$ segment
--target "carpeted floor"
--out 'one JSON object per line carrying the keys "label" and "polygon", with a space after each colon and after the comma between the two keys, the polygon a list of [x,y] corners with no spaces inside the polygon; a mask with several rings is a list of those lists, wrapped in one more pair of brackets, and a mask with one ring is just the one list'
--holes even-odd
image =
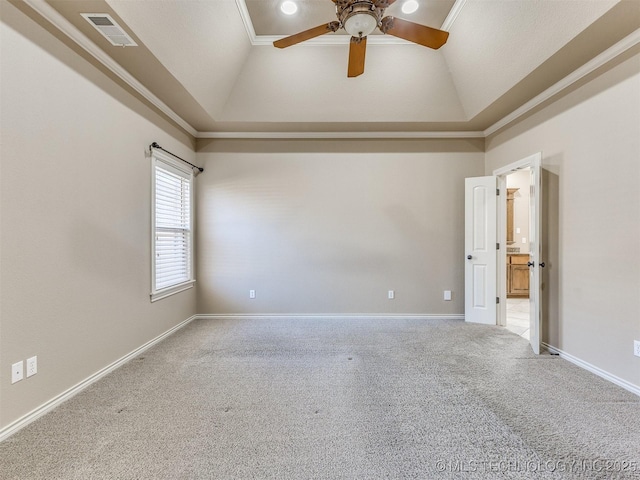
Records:
{"label": "carpeted floor", "polygon": [[527,341],[503,328],[472,325],[453,320],[261,319],[198,320],[191,324],[0,444],[0,478],[5,479],[235,479],[526,478],[547,479],[584,478],[640,478],[640,398],[553,355],[533,356]]}

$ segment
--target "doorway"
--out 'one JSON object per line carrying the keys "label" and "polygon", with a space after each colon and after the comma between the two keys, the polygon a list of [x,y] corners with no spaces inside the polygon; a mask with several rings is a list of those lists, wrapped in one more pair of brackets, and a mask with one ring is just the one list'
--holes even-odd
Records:
{"label": "doorway", "polygon": [[528,296],[529,342],[534,353],[539,355],[541,342],[541,269],[546,265],[541,259],[541,169],[542,153],[539,152],[521,160],[494,171],[492,176],[465,178],[465,321],[470,322],[507,326],[507,283],[508,279],[506,245],[498,240],[507,238],[507,176],[524,169],[530,169],[528,239],[529,251],[520,261],[522,265],[516,274],[525,276],[529,274]]}
{"label": "doorway", "polygon": [[498,240],[507,247],[500,250],[505,257],[506,271],[504,275],[506,282],[506,312],[503,325],[512,332],[528,340],[530,339],[530,316],[529,293],[530,274],[529,265],[530,239],[529,235],[530,225],[530,189],[532,172],[530,166],[505,174],[506,186],[506,229],[504,238]]}
{"label": "doorway", "polygon": [[[499,297],[505,300],[497,308],[497,324],[505,327],[509,326],[519,334],[528,338],[534,353],[539,355],[541,340],[541,269],[545,264],[540,260],[541,250],[540,246],[541,234],[541,174],[542,152],[535,154],[494,171],[498,181],[498,188],[506,195],[501,195],[498,207],[498,238],[506,244],[498,258],[498,282]],[[529,191],[528,207],[521,201],[519,207],[520,211],[529,211],[523,217],[529,221],[515,219],[515,207],[519,189],[525,199],[527,190]],[[514,218],[507,218],[509,188],[518,188],[513,195]],[[517,185],[518,175],[522,176],[522,184]],[[525,321],[528,317],[529,327],[527,332]],[[527,276],[529,280],[528,286],[523,283]],[[523,235],[525,228],[528,228],[527,236]],[[529,248],[527,253],[522,250]],[[508,232],[510,226],[513,230]],[[520,225],[515,225],[516,220]]]}

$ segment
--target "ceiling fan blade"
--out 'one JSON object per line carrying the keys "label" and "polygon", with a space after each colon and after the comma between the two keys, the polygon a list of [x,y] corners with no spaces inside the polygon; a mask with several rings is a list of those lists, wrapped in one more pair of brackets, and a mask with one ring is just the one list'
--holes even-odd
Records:
{"label": "ceiling fan blade", "polygon": [[367,37],[360,38],[356,37],[351,37],[349,53],[348,74],[349,79],[360,75],[364,72],[366,45]]}
{"label": "ceiling fan blade", "polygon": [[446,43],[450,33],[390,16],[382,19],[380,30],[384,33],[392,35],[436,50]]}
{"label": "ceiling fan blade", "polygon": [[331,32],[337,31],[340,26],[339,22],[335,21],[292,35],[276,41],[273,43],[275,47],[281,48],[285,48],[302,42],[322,35]]}

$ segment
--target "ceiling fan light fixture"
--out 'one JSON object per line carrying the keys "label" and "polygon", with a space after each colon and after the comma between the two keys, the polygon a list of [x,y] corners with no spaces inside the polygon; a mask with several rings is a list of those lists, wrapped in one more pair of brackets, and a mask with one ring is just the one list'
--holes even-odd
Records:
{"label": "ceiling fan light fixture", "polygon": [[374,31],[378,22],[376,16],[368,12],[358,12],[347,17],[343,25],[345,31],[354,37],[365,37]]}
{"label": "ceiling fan light fixture", "polygon": [[419,3],[415,0],[408,0],[403,3],[403,4],[401,9],[403,13],[407,14],[411,14],[415,12],[419,7]]}
{"label": "ceiling fan light fixture", "polygon": [[298,9],[297,4],[293,1],[289,0],[285,0],[285,1],[281,3],[280,8],[283,13],[287,15],[292,15],[296,13]]}

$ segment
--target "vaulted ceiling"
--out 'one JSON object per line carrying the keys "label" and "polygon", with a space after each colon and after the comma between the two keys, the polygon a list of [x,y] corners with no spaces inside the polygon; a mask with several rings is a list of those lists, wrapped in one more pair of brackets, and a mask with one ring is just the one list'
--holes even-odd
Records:
{"label": "vaulted ceiling", "polygon": [[[400,0],[387,9],[387,14],[451,32],[448,42],[437,51],[385,35],[372,35],[368,40],[365,73],[357,78],[346,78],[349,36],[338,31],[282,50],[272,47],[275,39],[335,20],[335,6],[331,0],[297,0],[298,14],[286,17],[280,10],[280,0],[25,0],[30,5],[63,30],[74,30],[106,55],[107,63],[112,63],[159,104],[171,111],[192,134],[203,137],[215,132],[482,132],[639,28],[640,2],[633,0],[419,0],[419,10],[411,15],[402,14]],[[139,45],[125,48],[112,46],[79,14],[84,13],[109,13]]]}

